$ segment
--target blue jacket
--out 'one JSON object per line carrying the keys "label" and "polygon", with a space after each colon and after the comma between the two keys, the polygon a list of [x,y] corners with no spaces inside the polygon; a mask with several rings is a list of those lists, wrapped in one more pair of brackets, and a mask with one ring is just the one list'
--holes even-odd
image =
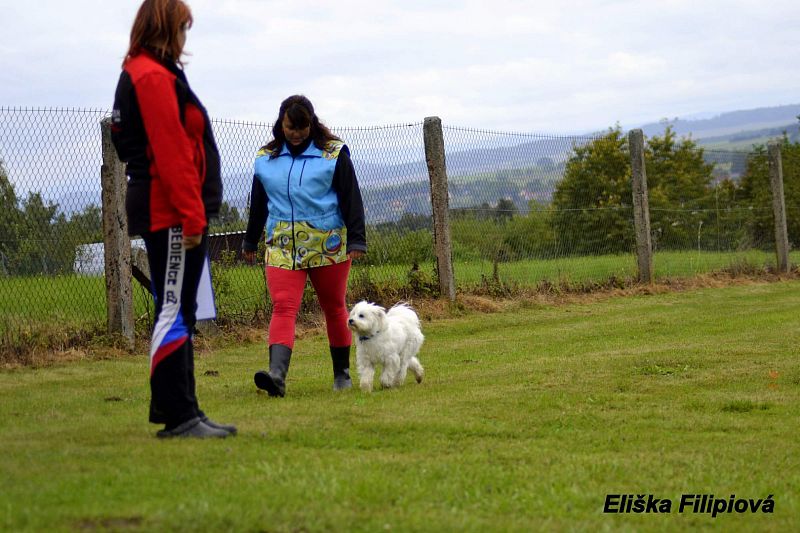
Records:
{"label": "blue jacket", "polygon": [[244,245],[244,250],[254,250],[266,221],[266,239],[270,247],[267,252],[267,264],[287,268],[306,268],[345,261],[347,251],[358,250],[366,251],[363,204],[347,146],[341,142],[331,141],[322,150],[312,143],[300,154],[294,156],[285,144],[276,152],[261,149],[256,157],[249,223]]}
{"label": "blue jacket", "polygon": [[293,157],[285,144],[278,155],[272,154],[265,149],[260,150],[255,161],[255,176],[263,186],[268,198],[268,217],[266,225],[267,236],[271,236],[278,221],[300,221],[308,223],[319,229],[328,230],[345,227],[344,221],[339,210],[337,194],[332,187],[333,176],[339,154],[342,149],[348,150],[344,143],[330,143],[323,152],[312,142],[307,149],[297,157]]}

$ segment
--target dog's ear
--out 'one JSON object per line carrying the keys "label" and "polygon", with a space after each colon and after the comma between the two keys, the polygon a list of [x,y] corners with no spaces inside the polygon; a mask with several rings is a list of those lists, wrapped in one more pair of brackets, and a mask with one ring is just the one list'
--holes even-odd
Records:
{"label": "dog's ear", "polygon": [[375,312],[378,324],[378,330],[382,331],[385,330],[386,324],[387,316],[385,308],[378,306],[376,306]]}

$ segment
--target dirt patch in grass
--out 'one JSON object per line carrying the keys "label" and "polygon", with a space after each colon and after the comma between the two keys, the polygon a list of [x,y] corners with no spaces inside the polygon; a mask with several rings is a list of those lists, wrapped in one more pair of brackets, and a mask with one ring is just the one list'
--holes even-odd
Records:
{"label": "dirt patch in grass", "polygon": [[144,337],[137,338],[135,350],[131,351],[122,347],[123,343],[121,339],[115,339],[97,336],[81,343],[68,346],[58,346],[54,348],[37,344],[22,347],[16,350],[0,351],[0,369],[9,369],[21,367],[41,368],[63,363],[89,360],[104,360],[124,358],[148,352],[149,348]]}

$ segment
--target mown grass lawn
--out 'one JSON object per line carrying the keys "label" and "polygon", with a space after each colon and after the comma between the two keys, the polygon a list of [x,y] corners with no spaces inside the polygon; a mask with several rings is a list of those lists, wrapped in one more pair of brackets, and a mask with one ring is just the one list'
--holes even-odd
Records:
{"label": "mown grass lawn", "polygon": [[[146,419],[148,394],[145,356],[44,367],[0,371],[0,530],[371,531],[473,531],[676,530],[713,528],[728,531],[793,531],[800,523],[800,442],[800,370],[798,366],[800,282],[790,281],[553,306],[521,304],[516,311],[470,315],[424,323],[427,341],[420,358],[427,369],[425,383],[389,391],[332,393],[326,342],[322,336],[300,339],[290,372],[286,399],[272,399],[256,393],[251,372],[266,365],[263,345],[232,346],[197,357],[198,390],[202,405],[215,420],[238,423],[240,436],[222,441],[158,441]],[[774,513],[678,514],[676,505],[684,493],[760,499],[773,495]],[[672,514],[603,514],[606,494],[650,495],[674,501]]]}

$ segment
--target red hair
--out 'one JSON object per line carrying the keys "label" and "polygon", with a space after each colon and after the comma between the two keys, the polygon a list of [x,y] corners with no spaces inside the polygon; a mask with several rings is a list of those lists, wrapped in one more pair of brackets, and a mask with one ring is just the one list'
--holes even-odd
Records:
{"label": "red hair", "polygon": [[145,0],[139,8],[131,31],[129,48],[127,52],[125,61],[139,54],[146,48],[152,51],[162,60],[173,61],[182,65],[181,58],[183,50],[178,38],[181,29],[187,29],[191,27],[193,20],[190,8],[181,0]]}

